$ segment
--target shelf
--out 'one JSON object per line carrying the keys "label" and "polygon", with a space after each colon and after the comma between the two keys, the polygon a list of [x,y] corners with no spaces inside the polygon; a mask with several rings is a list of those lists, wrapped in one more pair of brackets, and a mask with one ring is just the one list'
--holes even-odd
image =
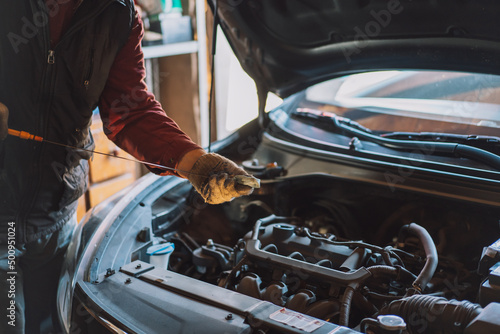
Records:
{"label": "shelf", "polygon": [[185,42],[175,43],[170,44],[166,44],[150,46],[144,46],[143,48],[144,58],[147,59],[163,57],[185,54],[193,53],[198,52],[198,41],[189,41]]}
{"label": "shelf", "polygon": [[[198,73],[198,82],[199,112],[201,144],[202,148],[208,146],[209,138],[208,132],[209,124],[208,105],[209,99],[208,94],[207,51],[206,20],[205,22],[206,8],[206,0],[189,0],[190,3],[195,2],[196,32],[197,40],[177,43],[148,46],[143,46],[142,48],[146,62],[146,68],[153,68],[154,59],[171,56],[186,54],[197,53]],[[155,75],[148,75],[146,80],[149,87],[155,87]],[[148,72],[152,73],[154,72],[147,69]]]}

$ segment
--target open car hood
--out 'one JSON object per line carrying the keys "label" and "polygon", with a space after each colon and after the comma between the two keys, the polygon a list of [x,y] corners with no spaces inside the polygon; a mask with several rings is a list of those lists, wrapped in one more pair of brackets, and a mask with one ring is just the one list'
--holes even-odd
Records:
{"label": "open car hood", "polygon": [[500,1],[381,1],[347,0],[343,1],[305,0],[208,0],[213,11],[216,6],[221,26],[234,52],[244,69],[255,81],[260,93],[274,92],[282,97],[286,97],[315,83],[334,77],[357,72],[390,69],[429,69],[500,74],[500,22],[497,15],[500,11]]}

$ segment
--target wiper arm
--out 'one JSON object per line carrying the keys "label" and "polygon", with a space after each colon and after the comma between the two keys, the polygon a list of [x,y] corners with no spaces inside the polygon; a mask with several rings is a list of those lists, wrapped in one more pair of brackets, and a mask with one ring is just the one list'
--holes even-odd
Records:
{"label": "wiper arm", "polygon": [[422,137],[415,140],[408,137],[400,139],[396,137],[401,135],[393,135],[397,138],[391,138],[390,133],[383,136],[376,135],[370,130],[347,118],[341,117],[333,113],[304,108],[298,108],[293,114],[297,116],[320,121],[322,125],[327,125],[341,131],[378,144],[390,148],[400,150],[416,150],[423,151],[427,154],[441,153],[455,155],[478,161],[500,170],[500,156],[483,149],[472,146],[466,143],[456,142],[443,142],[430,139],[426,140]]}

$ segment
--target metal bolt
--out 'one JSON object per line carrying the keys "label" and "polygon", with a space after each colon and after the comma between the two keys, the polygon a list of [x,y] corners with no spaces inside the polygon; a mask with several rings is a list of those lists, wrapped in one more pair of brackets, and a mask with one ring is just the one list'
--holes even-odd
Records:
{"label": "metal bolt", "polygon": [[208,239],[206,245],[208,247],[214,247],[214,243],[212,239]]}
{"label": "metal bolt", "polygon": [[135,269],[140,269],[142,266],[140,263],[136,265]]}
{"label": "metal bolt", "polygon": [[132,282],[131,279],[132,278],[128,278],[125,280],[125,284],[130,284]]}
{"label": "metal bolt", "polygon": [[106,271],[105,277],[108,277],[114,274],[115,274],[115,270],[111,268],[108,268]]}
{"label": "metal bolt", "polygon": [[232,320],[233,319],[233,315],[230,313],[224,318],[227,320]]}

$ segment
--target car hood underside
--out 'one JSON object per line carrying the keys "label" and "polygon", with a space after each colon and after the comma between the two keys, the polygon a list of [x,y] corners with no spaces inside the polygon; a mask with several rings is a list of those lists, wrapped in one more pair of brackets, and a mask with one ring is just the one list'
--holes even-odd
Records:
{"label": "car hood underside", "polygon": [[219,22],[233,50],[245,71],[254,79],[260,92],[272,92],[285,97],[306,87],[329,78],[356,72],[390,69],[432,69],[500,74],[500,37],[497,32],[500,24],[497,17],[500,7],[500,3],[492,1],[467,1],[458,3],[449,1],[359,1],[281,0],[277,1],[235,0],[209,0],[213,11],[216,7]]}

